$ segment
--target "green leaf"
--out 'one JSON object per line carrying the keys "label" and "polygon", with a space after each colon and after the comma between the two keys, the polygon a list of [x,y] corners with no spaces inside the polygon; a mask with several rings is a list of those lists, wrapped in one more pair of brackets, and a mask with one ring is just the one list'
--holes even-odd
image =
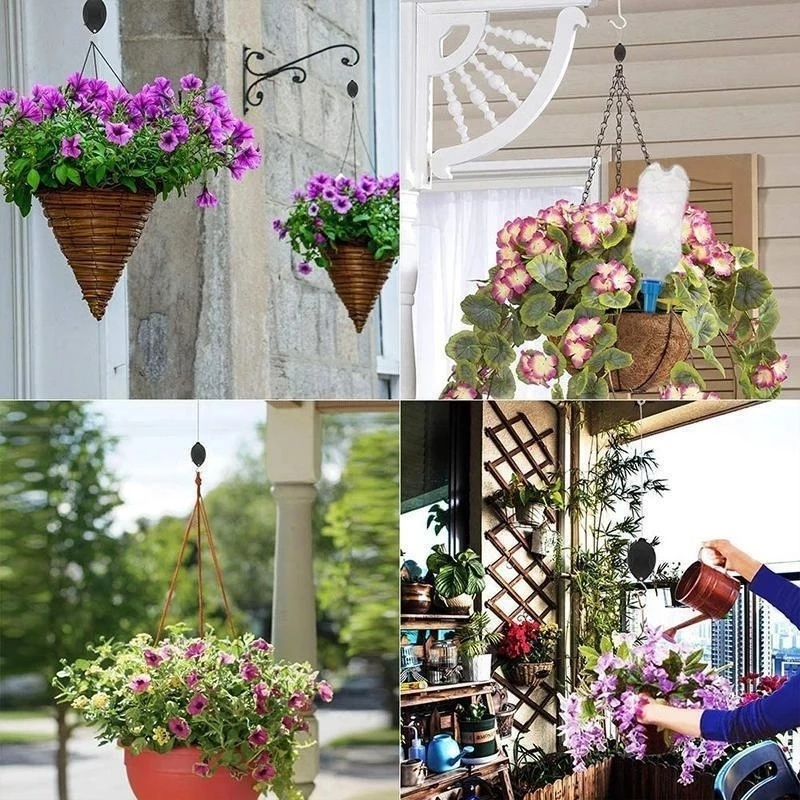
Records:
{"label": "green leaf", "polygon": [[757,339],[761,341],[772,337],[780,320],[780,315],[778,309],[778,304],[774,294],[770,294],[759,309],[758,316],[758,320]]}
{"label": "green leaf", "polygon": [[608,249],[620,244],[627,235],[628,231],[626,223],[624,221],[620,221],[613,233],[607,236],[601,236],[601,242],[604,248]]}
{"label": "green leaf", "polygon": [[546,293],[537,293],[532,295],[525,300],[520,308],[519,313],[520,320],[526,325],[534,327],[542,320],[555,305],[556,300],[552,294]]}
{"label": "green leaf", "polygon": [[587,645],[580,645],[578,649],[580,653],[583,657],[588,659],[592,658],[596,659],[599,658],[599,654],[591,647]]}
{"label": "green leaf", "polygon": [[481,291],[467,297],[460,304],[466,320],[477,327],[486,330],[497,328],[502,322],[504,315],[503,308],[494,301],[489,294]]}
{"label": "green leaf", "polygon": [[632,355],[614,347],[600,351],[596,351],[588,360],[586,366],[590,372],[598,373],[604,370],[609,371],[623,369],[631,366],[633,362]]}
{"label": "green leaf", "polygon": [[736,288],[734,296],[733,306],[741,310],[748,310],[757,308],[764,304],[772,288],[766,276],[758,270],[752,267],[746,267],[736,272]]}
{"label": "green leaf", "polygon": [[566,370],[567,363],[566,358],[559,348],[553,343],[547,340],[543,344],[543,352],[548,355],[555,356],[558,361],[558,374],[562,375]]}
{"label": "green leaf", "polygon": [[551,291],[564,291],[567,287],[567,277],[566,262],[563,257],[552,254],[541,254],[530,260],[526,266],[528,272],[536,282]]}
{"label": "green leaf", "polygon": [[132,192],[136,192],[136,185],[132,178],[126,177],[122,177],[124,178],[120,178],[120,184]]}
{"label": "green leaf", "polygon": [[670,373],[670,382],[677,385],[686,385],[694,383],[704,390],[705,388],[705,383],[697,370],[689,364],[680,360],[675,364]]}
{"label": "green leaf", "polygon": [[55,174],[57,179],[62,185],[66,183],[67,177],[67,164],[62,163],[57,166],[55,170]]}
{"label": "green leaf", "polygon": [[445,349],[446,355],[454,361],[459,362],[477,362],[481,354],[481,347],[478,337],[474,332],[466,331],[461,331],[450,337]]}
{"label": "green leaf", "polygon": [[708,364],[716,368],[723,377],[727,374],[724,367],[717,357],[711,344],[708,344],[703,347],[701,351],[704,359]]}
{"label": "green leaf", "polygon": [[752,250],[738,246],[731,246],[730,250],[736,260],[737,265],[740,269],[755,266],[755,256]]}
{"label": "green leaf", "polygon": [[32,204],[32,194],[29,186],[25,183],[17,183],[14,188],[13,198],[14,202],[18,206],[23,217],[26,217],[30,212]]}
{"label": "green leaf", "polygon": [[454,372],[455,380],[460,383],[465,383],[473,387],[477,386],[478,380],[478,373],[475,364],[469,361],[458,361],[455,366]]}
{"label": "green leaf", "polygon": [[562,253],[566,255],[569,248],[569,241],[564,231],[560,228],[554,225],[548,224],[546,227],[546,234],[549,239],[561,245]]}
{"label": "green leaf", "polygon": [[538,323],[538,329],[542,335],[550,337],[558,337],[562,336],[573,322],[574,312],[572,309],[564,309],[556,315],[548,314]]}
{"label": "green leaf", "polygon": [[40,182],[40,175],[37,170],[32,168],[28,172],[26,180],[32,191],[34,192],[38,189]]}
{"label": "green leaf", "polygon": [[627,291],[621,290],[598,295],[598,301],[600,305],[606,308],[610,308],[623,309],[630,305],[632,301],[631,295]]}
{"label": "green leaf", "polygon": [[609,396],[609,392],[608,385],[605,379],[600,378],[596,375],[589,375],[583,392],[579,395],[579,399],[590,400],[606,400]]}
{"label": "green leaf", "polygon": [[611,323],[604,323],[601,327],[601,332],[595,337],[594,344],[595,351],[606,349],[614,344],[617,340],[617,333],[616,326]]}
{"label": "green leaf", "polygon": [[573,399],[581,397],[586,389],[589,373],[585,370],[581,370],[581,371],[571,376],[568,382],[567,389],[567,397]]}
{"label": "green leaf", "polygon": [[18,158],[13,164],[10,169],[11,174],[16,178],[20,177],[22,173],[31,168],[31,160],[28,158]]}
{"label": "green leaf", "polygon": [[719,324],[716,316],[709,306],[699,308],[695,311],[687,311],[682,314],[682,319],[687,330],[692,337],[692,344],[695,349],[709,343],[719,334]]}
{"label": "green leaf", "polygon": [[516,382],[513,374],[509,366],[497,371],[492,377],[489,383],[489,392],[490,396],[496,399],[513,399],[516,389]]}
{"label": "green leaf", "polygon": [[561,400],[565,399],[563,387],[557,382],[552,385],[551,391],[551,399]]}
{"label": "green leaf", "polygon": [[481,335],[480,339],[483,355],[486,365],[494,369],[498,370],[511,364],[514,359],[514,351],[510,343],[500,333],[494,332],[489,332]]}
{"label": "green leaf", "polygon": [[82,183],[80,174],[76,168],[72,167],[67,167],[67,174],[68,180],[77,186],[81,186]]}

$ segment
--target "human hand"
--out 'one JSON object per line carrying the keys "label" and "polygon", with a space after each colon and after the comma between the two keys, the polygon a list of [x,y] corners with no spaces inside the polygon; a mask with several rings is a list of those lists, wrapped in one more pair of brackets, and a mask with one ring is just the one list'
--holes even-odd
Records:
{"label": "human hand", "polygon": [[707,549],[708,554],[704,560],[716,566],[724,566],[742,575],[746,580],[751,581],[760,568],[762,564],[734,545],[728,539],[713,539],[702,542],[702,546]]}

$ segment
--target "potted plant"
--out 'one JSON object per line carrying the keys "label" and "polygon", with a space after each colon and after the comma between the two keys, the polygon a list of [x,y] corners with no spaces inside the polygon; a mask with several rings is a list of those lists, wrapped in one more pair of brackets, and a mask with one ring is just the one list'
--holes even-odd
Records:
{"label": "potted plant", "polygon": [[674,750],[682,756],[681,784],[691,783],[695,769],[710,765],[726,749],[724,743],[701,740],[682,735],[671,735],[668,742],[663,731],[639,723],[638,714],[642,695],[648,695],[656,701],[679,707],[727,709],[735,706],[736,699],[730,683],[702,662],[702,650],[693,651],[667,638],[659,630],[648,630],[637,644],[632,634],[615,634],[612,638],[604,637],[598,650],[584,644],[579,649],[585,661],[579,689],[562,700],[562,712],[565,746],[572,756],[576,770],[581,768],[589,752],[607,749],[606,718],[615,724],[618,746],[627,755],[639,759],[648,754]]}
{"label": "potted plant", "polygon": [[564,500],[561,477],[554,475],[548,477],[544,486],[529,485],[518,473],[513,473],[508,486],[502,494],[507,507],[513,507],[518,525],[530,529],[530,551],[535,554],[545,554],[546,548],[544,542],[547,524],[547,511],[563,509]]}
{"label": "potted plant", "polygon": [[38,197],[55,236],[78,281],[93,316],[100,320],[125,264],[134,249],[158,194],[165,198],[173,191],[183,195],[190,184],[202,179],[204,187],[195,202],[202,207],[214,207],[218,200],[207,187],[207,176],[225,169],[236,179],[261,164],[261,154],[255,142],[252,128],[232,115],[224,92],[217,84],[206,88],[198,76],[185,75],[177,88],[162,76],[133,93],[75,72],[61,87],[35,85],[30,96],[20,96],[12,89],[0,90],[0,148],[4,153],[0,181],[7,202],[16,204],[24,217],[30,213],[33,196]]}
{"label": "potted plant", "polygon": [[485,611],[473,613],[465,623],[456,630],[456,638],[458,642],[458,650],[462,657],[464,668],[464,680],[471,682],[490,681],[492,671],[492,655],[489,648],[499,643],[502,637],[500,633],[490,630],[490,617]]}
{"label": "potted plant", "polygon": [[551,387],[554,399],[565,396],[559,379],[568,373],[567,398],[603,399],[612,391],[636,392],[659,387],[666,398],[705,397],[705,383],[692,363],[706,363],[726,375],[711,346],[720,337],[732,359],[738,389],[745,398],[775,398],[787,374],[787,357],[778,353],[773,337],[780,317],[770,281],[756,268],[753,252],[718,240],[705,211],[687,204],[683,225],[682,259],[663,285],[657,313],[643,313],[639,294],[643,278],[630,252],[637,219],[637,190],[623,189],[608,201],[579,207],[562,200],[531,217],[509,221],[498,234],[496,263],[478,289],[460,304],[470,329],[453,334],[445,351],[455,363],[442,396],[448,398],[488,397],[511,398],[515,393],[515,376],[524,383]]}
{"label": "potted plant", "polygon": [[313,264],[327,270],[337,293],[347,309],[356,329],[360,333],[395,260],[399,253],[399,177],[397,173],[380,179],[366,174],[356,179],[319,173],[294,193],[293,202],[286,220],[276,219],[272,224],[281,239],[288,237],[293,251],[303,259],[295,268],[300,275],[310,274]]}
{"label": "potted plant", "polygon": [[105,641],[89,647],[90,657],[63,666],[54,679],[60,701],[71,704],[95,729],[100,742],[116,742],[125,749],[125,761],[129,782],[138,800],[160,800],[166,796],[178,800],[254,800],[259,792],[274,791],[280,798],[302,798],[292,783],[292,770],[299,748],[298,736],[309,728],[303,715],[311,711],[315,695],[328,702],[333,696],[330,688],[308,664],[294,664],[276,660],[269,643],[250,634],[234,639],[218,638],[211,633],[200,639],[187,636],[182,627],[175,626],[157,643],[144,633],[127,642]]}
{"label": "potted plant", "polygon": [[497,647],[497,653],[502,662],[504,675],[515,685],[535,688],[549,674],[553,667],[553,657],[560,633],[558,626],[551,623],[542,623],[537,620],[523,620],[518,622],[507,622],[503,629],[503,637]]}
{"label": "potted plant", "polygon": [[401,614],[427,614],[430,610],[433,598],[433,586],[424,581],[422,568],[416,561],[408,559],[402,562],[400,573],[401,579]]}
{"label": "potted plant", "polygon": [[434,601],[439,605],[454,614],[468,615],[473,611],[474,596],[480,593],[485,587],[485,569],[478,555],[470,547],[454,555],[447,553],[445,545],[434,545],[426,563],[428,568],[434,579],[435,596]]}
{"label": "potted plant", "polygon": [[473,750],[467,757],[472,760],[490,759],[497,754],[497,740],[496,717],[488,711],[484,702],[480,701],[465,706],[460,704],[455,707],[459,728],[459,741],[462,747],[473,746]]}

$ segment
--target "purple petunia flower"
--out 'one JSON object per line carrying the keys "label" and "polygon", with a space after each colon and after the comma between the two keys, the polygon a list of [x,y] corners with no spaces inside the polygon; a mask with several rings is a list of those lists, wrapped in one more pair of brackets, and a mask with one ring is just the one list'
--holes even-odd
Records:
{"label": "purple petunia flower", "polygon": [[306,277],[312,273],[313,269],[310,263],[304,261],[297,264],[295,268],[296,273],[301,276]]}
{"label": "purple petunia flower", "polygon": [[237,149],[241,149],[248,143],[253,141],[254,137],[254,129],[240,120],[236,120],[230,138],[230,144]]}
{"label": "purple petunia flower", "polygon": [[50,117],[57,111],[66,108],[66,102],[64,97],[56,87],[46,87],[43,91],[41,96],[40,103],[44,117]]}
{"label": "purple petunia flower", "polygon": [[326,702],[330,702],[333,698],[333,691],[331,685],[325,681],[321,681],[318,685],[317,689],[320,699]]}
{"label": "purple petunia flower", "polygon": [[309,698],[302,692],[294,692],[289,699],[288,706],[291,709],[307,709],[309,705]]}
{"label": "purple petunia flower", "polygon": [[199,681],[199,676],[196,670],[192,670],[185,678],[185,682],[188,688],[194,688]]}
{"label": "purple petunia flower", "polygon": [[316,217],[319,212],[319,204],[311,202],[308,206],[308,213],[310,217]]}
{"label": "purple petunia flower", "polygon": [[186,91],[193,91],[202,89],[203,85],[203,81],[195,75],[190,73],[182,77],[180,81],[181,88]]}
{"label": "purple petunia flower", "polygon": [[206,649],[205,643],[201,640],[195,640],[187,647],[184,653],[185,659],[198,658],[203,655]]}
{"label": "purple petunia flower", "polygon": [[327,243],[327,238],[324,234],[319,232],[315,232],[313,238],[316,245],[322,245]]}
{"label": "purple petunia flower", "polygon": [[274,649],[272,644],[268,642],[263,638],[259,637],[252,642],[251,648],[257,650],[264,652],[270,652]]}
{"label": "purple petunia flower", "polygon": [[[149,648],[146,648],[143,653],[144,659],[147,665],[153,667],[159,666],[164,660],[163,656],[159,653]],[[64,140],[62,140],[62,155],[64,148]],[[74,139],[75,137],[70,137]],[[79,135],[77,135],[79,139]]]}
{"label": "purple petunia flower", "polygon": [[16,92],[10,88],[0,90],[0,105],[11,105],[16,102],[18,96]]}
{"label": "purple petunia flower", "polygon": [[240,669],[240,674],[243,679],[248,682],[251,682],[258,679],[261,675],[259,667],[255,664],[251,662],[244,662]]}
{"label": "purple petunia flower", "polygon": [[352,207],[352,203],[349,197],[343,195],[339,195],[333,200],[332,207],[340,214],[346,214]]}
{"label": "purple petunia flower", "polygon": [[163,132],[159,140],[159,148],[168,153],[173,152],[177,147],[179,143],[178,137],[172,129],[168,129],[167,131]]}
{"label": "purple petunia flower", "polygon": [[233,664],[235,660],[234,656],[224,651],[220,653],[219,659],[220,663],[224,665],[228,665]]}
{"label": "purple petunia flower", "polygon": [[171,116],[171,129],[177,138],[179,143],[183,143],[187,141],[190,135],[188,124],[185,118],[179,114]]}
{"label": "purple petunia flower", "polygon": [[369,175],[364,175],[358,180],[357,188],[368,197],[374,193],[378,185],[378,181],[373,177]]}
{"label": "purple petunia flower", "polygon": [[269,739],[269,733],[260,725],[253,730],[248,738],[248,743],[254,748],[262,746],[268,743]]}
{"label": "purple petunia flower", "polygon": [[128,687],[133,693],[141,693],[146,691],[149,689],[151,682],[150,676],[146,674],[141,674],[136,676],[129,682]]}
{"label": "purple petunia flower", "polygon": [[215,207],[218,203],[218,198],[213,193],[209,191],[207,186],[204,185],[202,192],[197,197],[195,202],[198,207]]}
{"label": "purple petunia flower", "polygon": [[267,702],[269,695],[269,691],[265,683],[263,681],[254,685],[252,689],[252,693],[255,704],[256,712],[263,715],[267,713]]}
{"label": "purple petunia flower", "polygon": [[119,122],[108,122],[105,124],[106,138],[111,142],[123,146],[127,144],[133,136],[133,132],[125,123]]}
{"label": "purple petunia flower", "polygon": [[269,763],[264,763],[252,771],[252,776],[256,781],[263,782],[268,782],[274,778],[277,772],[274,766]]}
{"label": "purple petunia flower", "polygon": [[19,121],[26,120],[36,124],[41,123],[43,118],[42,112],[39,106],[29,98],[20,96],[18,105],[19,113]]}
{"label": "purple petunia flower", "polygon": [[212,85],[208,90],[206,94],[207,102],[215,108],[220,111],[227,108],[227,96],[223,89],[218,85]]}
{"label": "purple petunia flower", "polygon": [[324,200],[331,202],[335,200],[339,195],[335,187],[331,185],[326,185],[322,190],[321,194]]}
{"label": "purple petunia flower", "polygon": [[166,77],[160,76],[155,78],[151,90],[151,96],[155,102],[159,104],[163,110],[170,107],[175,97],[175,94],[170,82]]}
{"label": "purple petunia flower", "polygon": [[61,141],[60,150],[61,155],[66,158],[78,158],[82,152],[79,143],[81,140],[81,134],[76,134],[69,137],[63,137]]}
{"label": "purple petunia flower", "polygon": [[89,77],[85,77],[79,72],[75,72],[68,77],[66,82],[67,86],[71,88],[76,95],[83,92],[89,81]]}
{"label": "purple petunia flower", "polygon": [[184,719],[179,717],[173,717],[168,722],[168,728],[177,739],[183,740],[187,739],[191,732],[190,727]]}
{"label": "purple petunia flower", "polygon": [[193,765],[192,770],[195,775],[199,777],[208,777],[210,774],[210,767],[207,763],[203,762],[195,762]]}
{"label": "purple petunia flower", "polygon": [[191,699],[187,707],[187,714],[194,716],[201,714],[208,705],[208,698],[201,694],[195,694]]}

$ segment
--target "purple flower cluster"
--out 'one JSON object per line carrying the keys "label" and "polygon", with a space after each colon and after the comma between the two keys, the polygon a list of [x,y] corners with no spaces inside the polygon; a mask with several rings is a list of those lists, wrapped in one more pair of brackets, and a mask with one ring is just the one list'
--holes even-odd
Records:
{"label": "purple flower cluster", "polygon": [[[216,84],[204,89],[203,82],[194,75],[185,75],[180,81],[180,88],[177,92],[166,77],[157,77],[133,95],[122,87],[112,87],[103,80],[74,73],[68,77],[63,87],[35,84],[29,97],[19,95],[12,89],[0,90],[0,134],[20,124],[40,125],[54,119],[62,132],[69,129],[69,135],[62,136],[57,154],[64,158],[79,159],[86,151],[85,140],[98,126],[109,143],[125,149],[135,139],[166,154],[177,154],[185,145],[189,163],[199,161],[204,171],[226,167],[235,180],[240,180],[246,171],[257,168],[262,159],[252,128],[234,116],[228,104],[225,92]],[[210,207],[217,204],[217,199],[205,187],[196,202],[199,206]],[[195,178],[189,169],[170,188],[180,188]]]}
{"label": "purple flower cluster", "polygon": [[[617,635],[611,649],[593,655],[582,648],[587,659],[582,689],[562,699],[562,724],[560,729],[577,770],[583,769],[589,753],[606,751],[609,745],[605,724],[607,720],[614,725],[619,746],[626,755],[639,759],[648,754],[649,736],[647,727],[639,721],[644,695],[676,707],[724,709],[735,707],[736,697],[729,682],[702,664],[701,652],[692,652],[664,636],[660,630],[648,630],[641,641],[635,642],[630,635]],[[706,766],[719,756],[725,745],[715,742],[703,742],[683,736],[675,736],[672,749],[682,753],[681,783],[691,783],[695,770]]]}
{"label": "purple flower cluster", "polygon": [[[353,206],[354,202],[364,204],[372,197],[386,196],[399,190],[399,173],[379,179],[369,175],[364,175],[355,180],[342,175],[334,176],[324,173],[317,173],[307,183],[304,191],[298,190],[295,194],[295,201],[300,202],[305,200],[312,201],[320,199],[330,203],[339,214],[346,214]],[[317,203],[309,203],[309,216],[316,217],[320,211]]]}

